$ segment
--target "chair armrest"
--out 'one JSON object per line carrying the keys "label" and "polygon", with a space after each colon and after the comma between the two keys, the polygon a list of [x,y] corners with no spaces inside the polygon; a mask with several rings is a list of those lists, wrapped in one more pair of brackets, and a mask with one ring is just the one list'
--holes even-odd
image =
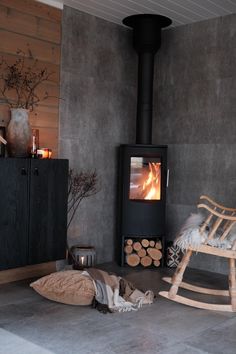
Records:
{"label": "chair armrest", "polygon": [[236,216],[225,215],[225,214],[218,212],[215,210],[211,208],[207,205],[203,204],[198,204],[197,206],[198,208],[202,208],[206,209],[212,214],[220,218],[225,220],[229,220],[236,221]]}
{"label": "chair armrest", "polygon": [[217,207],[226,211],[230,211],[234,212],[235,211],[236,213],[236,208],[230,208],[224,207],[224,206],[217,203],[207,196],[205,195],[203,195],[199,197],[201,198],[199,199],[203,200],[203,199],[208,201],[210,203],[216,207]]}

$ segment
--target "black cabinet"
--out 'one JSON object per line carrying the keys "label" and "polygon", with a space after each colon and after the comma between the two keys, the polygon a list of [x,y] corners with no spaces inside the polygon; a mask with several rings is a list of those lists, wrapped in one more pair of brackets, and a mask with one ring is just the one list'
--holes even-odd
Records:
{"label": "black cabinet", "polygon": [[11,158],[7,159],[0,159],[0,270],[61,259],[65,258],[67,229],[67,197],[68,175],[68,160],[54,160],[20,159]]}

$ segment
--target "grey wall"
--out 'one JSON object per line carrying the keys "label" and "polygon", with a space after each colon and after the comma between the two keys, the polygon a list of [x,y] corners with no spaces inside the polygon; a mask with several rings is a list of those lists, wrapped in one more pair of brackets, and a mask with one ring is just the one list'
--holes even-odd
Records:
{"label": "grey wall", "polygon": [[[236,164],[235,160],[236,142],[236,102],[235,98],[236,86],[236,68],[235,64],[236,46],[236,14],[163,31],[162,47],[156,56],[154,93],[153,144],[167,144],[169,148],[170,183],[167,201],[167,239],[174,239],[181,225],[191,212],[195,212],[198,198],[201,194],[208,194],[223,204],[236,207]],[[131,32],[121,27],[65,6],[63,13],[62,35],[61,95],[60,118],[60,156],[70,160],[70,165],[79,171],[96,169],[100,178],[101,192],[83,202],[69,232],[70,242],[96,246],[99,262],[111,261],[113,257],[116,217],[117,148],[120,143],[133,143],[135,139],[136,93],[137,56],[131,47]],[[226,266],[221,259],[197,255],[191,263],[192,267],[203,268],[214,271],[225,272]]]}
{"label": "grey wall", "polygon": [[[201,194],[208,194],[221,203],[229,206],[236,207],[236,68],[236,14],[167,30],[163,34],[162,47],[157,57],[155,74],[153,142],[157,144],[168,144],[169,150],[170,186],[168,192],[167,213],[168,239],[174,238],[180,226],[191,212],[195,212],[198,198]],[[205,268],[215,271],[225,272],[226,266],[220,258],[197,255],[191,263],[192,267]]]}
{"label": "grey wall", "polygon": [[60,157],[70,159],[70,166],[79,171],[91,171],[96,168],[100,182],[100,193],[82,202],[75,220],[69,230],[70,244],[91,245],[96,247],[99,262],[111,261],[113,257],[116,218],[115,214],[116,200],[117,165],[117,147],[122,143],[133,143],[135,138],[136,83],[137,59],[131,45],[131,32],[122,27],[83,13],[68,7],[64,7],[62,27],[61,95],[60,114],[60,137],[59,141]]}

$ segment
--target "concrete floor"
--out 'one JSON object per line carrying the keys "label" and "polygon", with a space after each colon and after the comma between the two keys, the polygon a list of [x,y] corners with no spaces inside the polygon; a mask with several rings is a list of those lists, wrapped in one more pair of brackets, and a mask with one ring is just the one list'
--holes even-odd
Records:
{"label": "concrete floor", "polygon": [[[203,353],[236,354],[236,314],[228,313],[223,313],[197,309],[178,304],[157,296],[156,301],[151,305],[147,305],[136,312],[109,314],[103,314],[89,307],[70,306],[57,303],[44,299],[28,286],[31,280],[26,280],[0,286],[0,353],[6,354],[91,354],[105,354],[122,353],[136,354],[140,353],[151,354],[157,353],[170,354],[184,353],[188,354]],[[131,281],[141,290],[151,289],[157,294],[158,290],[169,288],[166,284],[161,281],[162,276],[172,272],[168,269],[141,269],[121,268],[114,265],[108,264],[101,267],[106,270],[115,272]],[[191,269],[186,273],[186,278],[197,284],[226,288],[227,280],[225,276]],[[222,302],[223,298],[219,298],[217,302]]]}

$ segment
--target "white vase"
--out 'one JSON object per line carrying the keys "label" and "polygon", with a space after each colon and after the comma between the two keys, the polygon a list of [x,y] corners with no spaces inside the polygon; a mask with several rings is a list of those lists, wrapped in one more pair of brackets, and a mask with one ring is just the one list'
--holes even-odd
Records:
{"label": "white vase", "polygon": [[32,140],[32,131],[29,122],[29,114],[28,110],[20,108],[11,109],[11,118],[9,124],[7,128],[6,138],[7,142],[7,148],[9,157],[28,157],[30,156]]}

